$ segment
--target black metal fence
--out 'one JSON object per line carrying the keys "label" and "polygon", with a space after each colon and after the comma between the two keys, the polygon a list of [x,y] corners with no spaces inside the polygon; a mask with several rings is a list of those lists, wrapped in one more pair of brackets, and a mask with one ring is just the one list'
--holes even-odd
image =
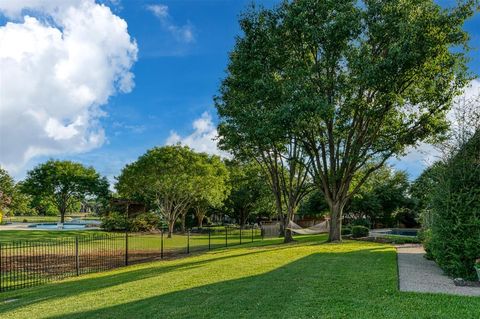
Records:
{"label": "black metal fence", "polygon": [[0,292],[35,286],[50,281],[83,274],[102,271],[136,263],[179,256],[193,252],[206,251],[221,247],[228,247],[262,239],[262,233],[259,228],[251,227],[246,228],[232,227],[216,227],[188,231],[184,233],[174,233],[170,238],[165,230],[157,233],[122,233],[88,234],[82,236],[68,237],[62,237],[41,241],[22,241],[0,242]]}

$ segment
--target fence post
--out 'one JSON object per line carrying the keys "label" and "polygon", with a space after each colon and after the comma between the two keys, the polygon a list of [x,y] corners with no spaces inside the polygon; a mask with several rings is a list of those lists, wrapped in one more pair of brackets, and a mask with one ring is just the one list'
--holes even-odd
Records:
{"label": "fence post", "polygon": [[240,226],[240,244],[242,244],[242,226]]}
{"label": "fence post", "polygon": [[79,256],[79,240],[78,236],[75,236],[75,255],[76,271],[76,275],[79,276],[80,269]]}
{"label": "fence post", "polygon": [[188,230],[187,233],[187,254],[191,253],[190,252],[190,230]]}
{"label": "fence post", "polygon": [[208,237],[208,250],[211,250],[211,228],[209,228]]}
{"label": "fence post", "polygon": [[254,242],[254,225],[252,225],[251,237],[251,241]]}
{"label": "fence post", "polygon": [[128,231],[126,231],[125,234],[125,266],[128,266]]}
{"label": "fence post", "polygon": [[228,228],[229,227],[225,226],[225,247],[228,247]]}
{"label": "fence post", "polygon": [[164,231],[162,227],[161,232],[161,259],[163,259],[164,255],[164,246],[163,235]]}

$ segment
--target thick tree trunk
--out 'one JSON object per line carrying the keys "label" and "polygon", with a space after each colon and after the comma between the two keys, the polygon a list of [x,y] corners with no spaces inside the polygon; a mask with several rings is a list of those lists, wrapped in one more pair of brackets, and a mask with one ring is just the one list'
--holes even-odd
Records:
{"label": "thick tree trunk", "polygon": [[285,228],[284,235],[284,243],[294,242],[292,241],[294,241],[292,234],[293,235],[291,230]]}
{"label": "thick tree trunk", "polygon": [[341,226],[342,222],[343,210],[344,205],[340,203],[333,203],[331,206],[331,210],[329,236],[328,241],[331,242],[340,242],[341,240]]}
{"label": "thick tree trunk", "polygon": [[202,228],[203,224],[204,215],[200,214],[197,215],[198,227],[201,228]]}

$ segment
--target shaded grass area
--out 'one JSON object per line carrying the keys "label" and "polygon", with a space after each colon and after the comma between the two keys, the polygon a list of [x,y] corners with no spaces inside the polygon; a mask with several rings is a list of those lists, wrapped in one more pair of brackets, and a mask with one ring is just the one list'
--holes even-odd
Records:
{"label": "shaded grass area", "polygon": [[[268,240],[181,259],[137,265],[105,273],[94,274],[35,288],[0,295],[0,318],[270,318],[479,318],[480,298],[429,294],[400,293],[397,289],[396,251],[389,245],[365,242],[349,241],[339,244],[324,244],[325,236],[302,236],[293,244],[279,244],[280,240]],[[12,302],[4,303],[9,299],[19,299]]]}

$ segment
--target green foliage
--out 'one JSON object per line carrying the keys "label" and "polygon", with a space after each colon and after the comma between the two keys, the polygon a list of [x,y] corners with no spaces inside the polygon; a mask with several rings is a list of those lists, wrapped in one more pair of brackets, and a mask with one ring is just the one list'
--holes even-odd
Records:
{"label": "green foliage", "polygon": [[125,215],[117,212],[113,212],[111,213],[106,215],[102,217],[102,222],[101,227],[106,231],[123,231],[129,228],[129,224],[126,219]]}
{"label": "green foliage", "polygon": [[346,209],[349,219],[367,219],[370,225],[375,228],[382,227],[395,227],[399,222],[408,227],[412,227],[417,225],[413,211],[413,204],[411,200],[408,196],[409,181],[407,175],[404,171],[395,171],[393,168],[386,166],[372,173],[369,179],[360,187],[358,191],[353,197],[349,205]]}
{"label": "green foliage", "polygon": [[120,196],[130,199],[142,200],[150,207],[159,211],[168,224],[171,233],[175,222],[180,216],[186,214],[191,207],[204,208],[208,206],[215,207],[221,206],[229,191],[228,182],[228,172],[225,166],[217,156],[210,156],[204,153],[197,153],[186,146],[176,145],[172,146],[156,147],[148,151],[134,162],[126,166],[122,171],[115,186]]}
{"label": "green foliage", "polygon": [[417,234],[418,239],[422,244],[426,253],[425,257],[430,260],[434,258],[432,254],[432,230],[428,228],[427,228],[419,230],[418,235]]}
{"label": "green foliage", "polygon": [[352,233],[352,229],[349,227],[342,227],[341,234],[343,236],[351,235]]}
{"label": "green foliage", "polygon": [[[61,221],[64,222],[64,217],[67,212],[72,212],[77,207],[79,202],[88,198],[108,198],[109,194],[109,185],[107,180],[99,175],[93,167],[86,167],[79,163],[68,161],[51,160],[39,165],[28,172],[26,180],[22,183],[21,188],[23,192],[32,196],[33,202],[40,206],[45,207],[51,204],[55,206],[61,216]],[[46,211],[51,208],[45,208]]]}
{"label": "green foliage", "polygon": [[160,228],[160,222],[161,224],[160,216],[157,214],[153,213],[149,212],[151,213],[146,213],[140,214],[137,216],[132,220],[131,220],[129,229],[134,232],[145,232],[157,230]]}
{"label": "green foliage", "polygon": [[431,228],[432,234],[430,247],[433,258],[448,275],[471,279],[475,278],[474,262],[480,255],[480,130],[461,148],[459,152],[450,158],[447,162],[439,177],[437,186],[433,189],[432,200],[433,223]]}
{"label": "green foliage", "polygon": [[124,231],[126,230],[136,232],[147,232],[157,230],[160,228],[161,224],[160,216],[158,214],[151,212],[143,213],[136,216],[127,220],[125,215],[121,213],[116,212],[112,212],[102,217],[102,223],[101,227],[106,231]]}
{"label": "green foliage", "polygon": [[364,226],[352,226],[351,231],[352,233],[352,237],[355,238],[367,237],[369,233],[369,228],[368,228]]}
{"label": "green foliage", "polygon": [[297,214],[300,216],[305,216],[320,217],[326,215],[328,212],[328,205],[325,200],[325,198],[323,194],[317,190],[315,190],[306,196],[302,201],[299,206]]}
{"label": "green foliage", "polygon": [[[230,58],[227,76],[222,85],[216,105],[221,118],[219,129],[221,146],[241,152],[246,149],[263,150],[265,145],[284,145],[282,138],[290,138],[302,145],[313,167],[314,178],[331,208],[331,240],[339,240],[343,210],[348,201],[368,177],[394,155],[401,155],[407,148],[420,142],[436,140],[444,135],[448,127],[446,116],[454,97],[459,94],[470,78],[466,69],[466,52],[468,36],[462,29],[464,21],[473,14],[476,2],[470,1],[444,9],[431,0],[412,0],[400,1],[382,0],[368,1],[300,0],[286,1],[273,9],[252,9],[244,14],[240,22],[243,33],[238,39]],[[362,177],[353,188],[351,183],[363,169]]]}
{"label": "green foliage", "polygon": [[0,167],[0,210],[5,210],[5,211],[10,207],[11,207],[13,197],[15,190],[15,183],[13,179],[8,173],[8,172]]}
{"label": "green foliage", "polygon": [[230,173],[230,179],[231,191],[225,203],[225,207],[224,212],[229,216],[236,219],[240,225],[244,225],[248,219],[258,216],[271,217],[275,212],[274,199],[259,165],[251,162],[230,161],[226,163]]}

